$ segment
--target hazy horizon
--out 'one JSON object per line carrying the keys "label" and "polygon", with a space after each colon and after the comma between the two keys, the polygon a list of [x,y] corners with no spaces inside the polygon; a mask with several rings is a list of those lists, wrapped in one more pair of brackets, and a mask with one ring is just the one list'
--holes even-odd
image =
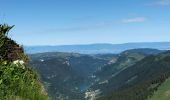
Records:
{"label": "hazy horizon", "polygon": [[97,44],[101,45],[99,44],[104,44],[108,45],[106,44],[111,45],[116,45],[129,44],[136,44],[140,43],[138,44],[143,43],[170,43],[170,41],[159,41],[157,42],[133,42],[119,43],[86,43],[82,44],[84,43],[78,44],[49,44],[35,45],[22,45],[25,46],[66,46],[79,45],[97,45],[95,44],[99,45]]}

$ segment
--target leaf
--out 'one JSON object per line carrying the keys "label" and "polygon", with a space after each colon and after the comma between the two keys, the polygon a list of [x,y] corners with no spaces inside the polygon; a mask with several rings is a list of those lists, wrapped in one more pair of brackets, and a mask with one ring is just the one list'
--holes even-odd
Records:
{"label": "leaf", "polygon": [[3,80],[1,78],[0,83],[1,85],[3,81]]}

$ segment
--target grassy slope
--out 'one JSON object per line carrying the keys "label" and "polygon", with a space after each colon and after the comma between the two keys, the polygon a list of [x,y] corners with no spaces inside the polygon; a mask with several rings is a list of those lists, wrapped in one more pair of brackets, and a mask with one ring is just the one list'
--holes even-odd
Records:
{"label": "grassy slope", "polygon": [[170,100],[170,79],[167,79],[158,89],[154,94],[149,100]]}
{"label": "grassy slope", "polygon": [[7,64],[2,64],[1,62],[0,67],[0,100],[12,100],[9,98],[13,98],[13,100],[19,100],[16,98],[20,98],[20,100],[27,100],[25,99],[34,100],[47,100],[48,98],[44,89],[41,84],[38,80],[38,78],[36,72],[29,68],[23,65]]}

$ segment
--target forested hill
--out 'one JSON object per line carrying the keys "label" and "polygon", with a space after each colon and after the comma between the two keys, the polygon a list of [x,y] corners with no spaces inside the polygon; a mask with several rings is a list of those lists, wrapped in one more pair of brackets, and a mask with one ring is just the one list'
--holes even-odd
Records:
{"label": "forested hill", "polygon": [[6,24],[1,24],[0,27],[0,100],[47,100],[49,99],[46,92],[44,87],[40,81],[39,80],[37,73],[29,67],[28,66],[29,59],[28,59],[27,55],[25,55],[23,48],[13,40],[12,39],[8,37],[8,33],[13,27],[14,26],[9,26]]}
{"label": "forested hill", "polygon": [[[136,66],[145,59],[150,59],[151,56],[156,57],[163,54],[162,53],[166,51],[163,51],[155,49],[132,49],[123,52],[119,54],[103,54],[91,55],[74,53],[54,52],[48,52],[44,53],[32,54],[30,56],[32,59],[30,63],[40,74],[42,79],[47,86],[47,89],[49,94],[52,98],[52,100],[61,100],[59,99],[68,100],[94,100],[98,98],[99,97],[104,98],[111,94],[116,90],[120,88],[122,88],[119,84],[125,86],[123,83],[125,83],[124,78],[129,81],[134,79],[132,78],[127,76],[131,74],[126,73],[126,69],[127,70],[134,66]],[[142,67],[141,68],[137,74],[142,74],[145,78],[145,74],[141,73]],[[135,74],[134,73],[139,70],[132,70],[132,74]],[[108,99],[106,98],[106,100],[116,100],[114,99]],[[121,77],[115,78],[120,75],[121,73]],[[143,70],[147,70],[143,66]],[[138,80],[139,84],[142,81]],[[134,86],[138,84],[134,83],[133,86]],[[148,62],[148,64],[150,63],[151,64],[153,62]],[[124,100],[128,100],[130,99],[126,99]],[[116,79],[113,81],[111,80]],[[133,78],[135,79],[136,77]]]}
{"label": "forested hill", "polygon": [[[102,92],[100,95],[104,94],[97,99],[102,100],[145,100],[153,96],[154,91],[155,93],[153,98],[155,98],[158,93],[159,93],[162,98],[163,98],[163,95],[161,95],[161,91],[163,91],[159,89],[160,84],[161,86],[163,82],[170,77],[170,51],[166,51],[168,52],[161,53],[157,55],[155,55],[149,56],[138,62],[130,67],[129,67],[110,79],[109,79],[107,83],[96,86],[95,88],[100,90]],[[161,88],[168,87],[169,87],[170,83],[169,85],[167,81]],[[156,90],[158,89],[159,91],[157,93]],[[164,100],[168,100],[169,99],[162,99]]]}

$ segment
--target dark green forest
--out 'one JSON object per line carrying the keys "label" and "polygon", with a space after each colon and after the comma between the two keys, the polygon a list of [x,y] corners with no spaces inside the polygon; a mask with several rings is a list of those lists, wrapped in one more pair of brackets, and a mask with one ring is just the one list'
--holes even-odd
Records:
{"label": "dark green forest", "polygon": [[[106,96],[101,97],[97,100],[147,100],[150,96],[151,98],[153,94],[164,81],[169,78],[170,74],[170,52],[168,51],[166,52],[165,52],[155,56],[149,56],[140,61],[134,65],[123,71],[116,76],[110,80],[110,84],[108,84],[104,86],[106,91],[108,91],[107,87],[115,86],[119,88],[112,88],[114,91],[110,94]],[[111,88],[110,91],[112,91]],[[129,80],[130,79],[132,80]]]}

